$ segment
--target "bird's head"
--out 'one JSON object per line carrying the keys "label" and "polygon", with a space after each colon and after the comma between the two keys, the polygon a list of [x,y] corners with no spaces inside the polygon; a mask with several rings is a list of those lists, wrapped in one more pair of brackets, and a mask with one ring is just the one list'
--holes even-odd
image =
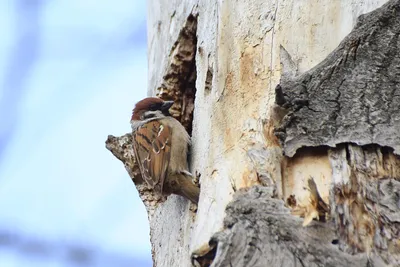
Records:
{"label": "bird's head", "polygon": [[135,107],[132,114],[131,121],[139,121],[144,120],[155,117],[159,117],[172,116],[169,112],[169,110],[174,103],[173,101],[165,101],[159,98],[155,97],[148,97],[136,103]]}

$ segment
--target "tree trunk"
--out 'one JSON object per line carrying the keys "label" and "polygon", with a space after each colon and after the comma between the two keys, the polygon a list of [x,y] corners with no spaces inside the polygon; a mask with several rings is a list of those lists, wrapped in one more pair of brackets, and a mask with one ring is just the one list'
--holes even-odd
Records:
{"label": "tree trunk", "polygon": [[400,157],[400,68],[400,0],[304,1],[252,0],[215,2],[188,0],[179,1],[159,0],[148,2],[149,94],[175,101],[173,116],[180,120],[192,136],[191,169],[202,186],[198,208],[178,196],[163,197],[156,195],[143,184],[133,154],[130,134],[120,137],[109,136],[106,144],[113,154],[123,162],[138,189],[149,215],[154,265],[159,267],[176,266],[330,266],[400,266]]}

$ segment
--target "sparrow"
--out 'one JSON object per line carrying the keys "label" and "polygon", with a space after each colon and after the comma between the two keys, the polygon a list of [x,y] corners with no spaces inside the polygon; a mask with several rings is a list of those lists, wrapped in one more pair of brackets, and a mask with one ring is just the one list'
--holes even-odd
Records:
{"label": "sparrow", "polygon": [[171,116],[169,110],[174,103],[173,101],[165,101],[156,97],[148,97],[136,103],[132,113],[131,122],[134,153],[139,166],[140,171],[144,180],[154,191],[165,195],[176,194],[184,197],[196,204],[198,203],[200,190],[192,181],[193,175],[189,172],[187,158],[190,141],[190,136],[180,122]]}

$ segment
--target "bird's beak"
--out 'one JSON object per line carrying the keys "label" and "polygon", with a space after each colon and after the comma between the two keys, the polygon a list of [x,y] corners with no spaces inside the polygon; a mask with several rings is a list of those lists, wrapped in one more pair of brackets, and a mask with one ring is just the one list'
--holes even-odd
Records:
{"label": "bird's beak", "polygon": [[174,101],[164,101],[164,103],[162,105],[161,109],[164,111],[168,111],[174,103]]}

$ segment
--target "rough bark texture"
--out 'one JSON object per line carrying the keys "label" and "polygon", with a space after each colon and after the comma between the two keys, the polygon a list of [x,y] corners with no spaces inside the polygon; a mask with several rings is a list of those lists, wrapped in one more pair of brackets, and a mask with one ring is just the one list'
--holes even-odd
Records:
{"label": "rough bark texture", "polygon": [[[395,104],[400,100],[398,77],[399,17],[398,9],[399,1],[392,1],[383,8],[365,16],[356,24],[357,17],[382,5],[386,0],[316,1],[243,0],[239,1],[173,0],[151,0],[149,4],[148,32],[149,48],[149,94],[176,100],[174,116],[182,121],[192,135],[191,172],[199,175],[201,194],[197,211],[180,197],[171,196],[166,199],[156,196],[142,184],[131,150],[130,135],[108,138],[107,147],[123,162],[134,181],[149,213],[154,265],[159,267],[200,265],[205,266],[355,266],[372,266],[399,265],[399,190],[398,159],[387,146],[398,149],[398,109]],[[325,224],[312,219],[326,219]],[[236,199],[226,208],[234,194]],[[274,134],[275,127],[282,145]],[[273,90],[279,82],[282,88]],[[379,135],[384,126],[387,131]],[[304,220],[292,215],[301,215]]]}
{"label": "rough bark texture", "polygon": [[315,223],[313,227],[302,227],[302,220],[291,215],[290,210],[283,205],[283,201],[274,198],[271,189],[264,187],[257,186],[247,190],[242,190],[236,194],[234,200],[228,205],[224,222],[225,230],[217,234],[211,239],[210,244],[217,243],[217,253],[212,266],[233,266],[237,267],[246,266],[258,267],[271,266],[283,266],[287,267],[304,266],[310,267],[322,266],[326,267],[347,266],[361,267],[366,266],[384,266],[380,260],[373,257],[369,260],[363,255],[350,255],[341,251],[334,245],[336,237],[332,227],[325,223]]}
{"label": "rough bark texture", "polygon": [[[400,137],[398,133],[400,129],[400,48],[400,1],[390,1],[381,8],[360,17],[354,29],[334,51],[322,62],[312,69],[299,76],[284,75],[276,90],[276,103],[288,111],[276,132],[282,142],[284,154],[292,157],[300,147],[335,146],[345,143],[340,149],[330,149],[328,155],[332,171],[332,189],[330,193],[331,215],[334,220],[339,240],[339,248],[350,253],[366,252],[379,254],[387,264],[400,265],[400,206],[398,193],[400,182],[400,176],[398,172],[399,160],[393,153],[397,154],[400,144]],[[372,144],[393,148],[385,149]],[[359,145],[370,145],[363,148]]]}
{"label": "rough bark texture", "polygon": [[[225,230],[215,235],[210,241],[210,248],[216,247],[216,253],[212,266],[367,266],[400,266],[399,236],[400,230],[400,196],[399,167],[400,159],[390,151],[375,145],[364,148],[353,145],[342,145],[336,149],[327,149],[331,161],[333,174],[333,183],[331,197],[332,218],[325,222],[313,222],[307,227],[302,227],[302,220],[293,216],[282,200],[276,198],[271,188],[258,186],[237,193],[232,203],[228,205],[224,222]],[[202,256],[196,255],[191,256],[201,262]],[[342,177],[346,172],[348,177]]]}
{"label": "rough bark texture", "polygon": [[376,145],[371,145],[364,147],[349,144],[342,145],[335,149],[329,149],[329,157],[332,168],[332,185],[330,199],[332,210],[331,214],[338,237],[340,249],[349,253],[367,252],[369,254],[379,255],[385,263],[400,267],[400,158],[393,154],[393,149],[382,148]]}
{"label": "rough bark texture", "polygon": [[292,157],[298,148],[305,147],[327,145],[334,147],[338,144],[351,142],[360,145],[377,144],[394,148],[396,154],[400,154],[400,105],[400,1],[391,1],[383,7],[366,15],[360,16],[354,29],[326,59],[311,70],[295,78],[283,76],[280,84],[277,88],[276,101],[279,105],[290,110],[277,132],[282,142],[285,155]]}

